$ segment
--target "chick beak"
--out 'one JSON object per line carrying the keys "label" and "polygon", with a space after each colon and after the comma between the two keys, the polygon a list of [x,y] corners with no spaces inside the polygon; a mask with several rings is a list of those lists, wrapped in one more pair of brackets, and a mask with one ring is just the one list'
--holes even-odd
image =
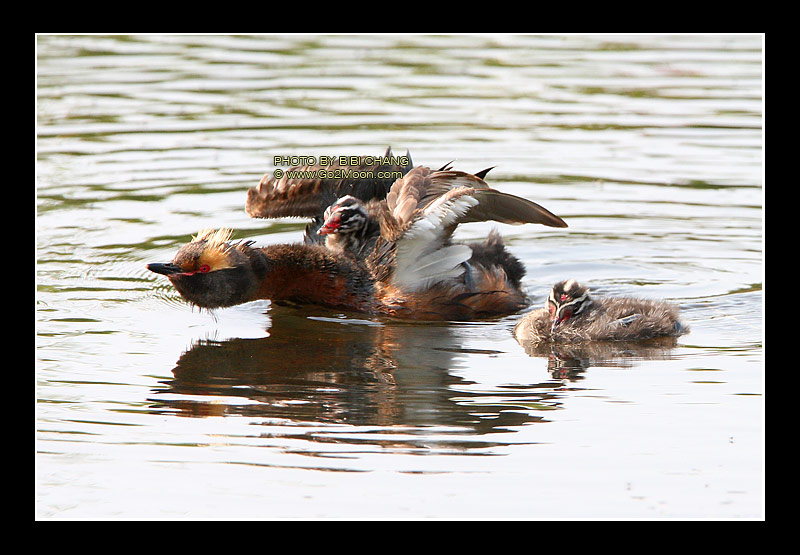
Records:
{"label": "chick beak", "polygon": [[148,270],[160,274],[167,276],[183,273],[183,269],[176,265],[172,263],[151,263],[146,266]]}
{"label": "chick beak", "polygon": [[340,227],[341,223],[341,216],[334,216],[327,219],[322,226],[317,232],[317,234],[322,235],[326,235],[334,232]]}
{"label": "chick beak", "polygon": [[560,325],[570,317],[570,313],[568,313],[561,317],[555,317],[552,324],[551,329],[551,333],[555,331]]}

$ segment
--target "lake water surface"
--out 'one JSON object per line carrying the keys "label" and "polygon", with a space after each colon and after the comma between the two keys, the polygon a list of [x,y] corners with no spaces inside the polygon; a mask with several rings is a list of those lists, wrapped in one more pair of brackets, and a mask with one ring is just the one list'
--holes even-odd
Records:
{"label": "lake water surface", "polygon": [[[355,36],[44,36],[37,36],[36,315],[36,518],[548,519],[764,518],[764,253],[763,36],[608,36]],[[243,210],[246,190],[273,168],[273,155],[378,155],[389,145],[421,165],[477,171],[495,165],[486,180],[494,187],[538,202],[568,221],[566,229],[486,224],[461,225],[457,237],[474,241],[496,226],[528,270],[524,285],[538,307],[555,281],[571,278],[587,283],[597,295],[627,295],[675,301],[692,329],[673,345],[601,345],[533,352],[517,344],[510,333],[519,316],[477,323],[407,324],[316,308],[288,308],[257,302],[211,312],[192,310],[164,278],[145,270],[148,262],[166,262],[199,229],[224,226],[261,244],[300,241],[304,221],[249,219]]]}

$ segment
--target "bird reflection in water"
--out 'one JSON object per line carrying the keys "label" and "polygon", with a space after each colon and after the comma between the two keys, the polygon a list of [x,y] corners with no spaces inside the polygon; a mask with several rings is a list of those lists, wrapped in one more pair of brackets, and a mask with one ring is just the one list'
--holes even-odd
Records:
{"label": "bird reflection in water", "polygon": [[583,379],[584,374],[590,367],[632,367],[642,360],[668,360],[674,357],[673,350],[677,345],[677,339],[673,337],[659,337],[640,341],[600,341],[573,343],[562,343],[519,341],[529,356],[547,359],[547,370],[554,379],[575,381]]}
{"label": "bird reflection in water", "polygon": [[[200,341],[182,354],[172,372],[174,377],[155,390],[151,411],[188,417],[239,416],[255,418],[269,425],[288,423],[287,435],[298,425],[343,425],[399,429],[410,436],[430,434],[435,427],[440,446],[472,453],[496,444],[490,437],[474,437],[512,430],[516,427],[548,421],[549,412],[566,408],[565,402],[581,376],[590,366],[633,366],[638,360],[669,358],[675,338],[659,338],[644,342],[598,342],[575,345],[522,345],[530,356],[547,358],[548,377],[532,367],[529,383],[480,388],[450,369],[476,365],[475,357],[503,354],[498,352],[477,352],[463,347],[463,324],[439,323],[406,323],[395,321],[366,320],[308,307],[271,306],[272,321],[268,337],[257,339],[232,339],[225,341]],[[380,439],[377,433],[373,442],[404,448],[418,448],[413,439]],[[329,437],[314,441],[338,441]]]}
{"label": "bird reflection in water", "polygon": [[[341,314],[305,307],[270,307],[272,322],[268,337],[257,339],[232,339],[224,342],[200,341],[181,355],[173,371],[174,378],[164,382],[150,410],[193,417],[238,415],[265,419],[265,424],[278,422],[344,424],[359,426],[402,427],[410,434],[433,427],[454,438],[450,447],[465,448],[486,447],[490,442],[462,441],[464,435],[486,434],[545,420],[544,413],[559,408],[562,401],[550,382],[536,383],[542,373],[531,372],[532,384],[501,391],[471,392],[470,382],[449,371],[460,366],[466,357],[483,356],[461,348],[456,326],[446,323],[413,323],[342,318]],[[197,396],[208,396],[209,401],[197,400]]]}

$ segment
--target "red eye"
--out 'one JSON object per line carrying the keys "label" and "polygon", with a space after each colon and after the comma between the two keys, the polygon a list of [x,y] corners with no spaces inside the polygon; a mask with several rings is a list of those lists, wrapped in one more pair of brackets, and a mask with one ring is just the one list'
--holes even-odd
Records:
{"label": "red eye", "polygon": [[198,268],[198,272],[202,273],[206,273],[210,271],[210,266],[207,264],[203,264]]}

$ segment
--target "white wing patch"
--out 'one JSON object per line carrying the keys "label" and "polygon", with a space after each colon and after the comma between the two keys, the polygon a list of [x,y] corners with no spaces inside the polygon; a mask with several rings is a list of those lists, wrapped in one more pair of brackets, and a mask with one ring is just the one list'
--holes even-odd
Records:
{"label": "white wing patch", "polygon": [[394,284],[408,291],[425,288],[437,282],[458,277],[466,270],[463,264],[472,256],[472,249],[465,245],[443,245],[448,232],[447,227],[455,223],[457,219],[479,203],[472,195],[463,195],[456,198],[449,198],[445,195],[432,203],[421,213],[405,232],[397,244],[396,258],[396,268],[393,278]]}

